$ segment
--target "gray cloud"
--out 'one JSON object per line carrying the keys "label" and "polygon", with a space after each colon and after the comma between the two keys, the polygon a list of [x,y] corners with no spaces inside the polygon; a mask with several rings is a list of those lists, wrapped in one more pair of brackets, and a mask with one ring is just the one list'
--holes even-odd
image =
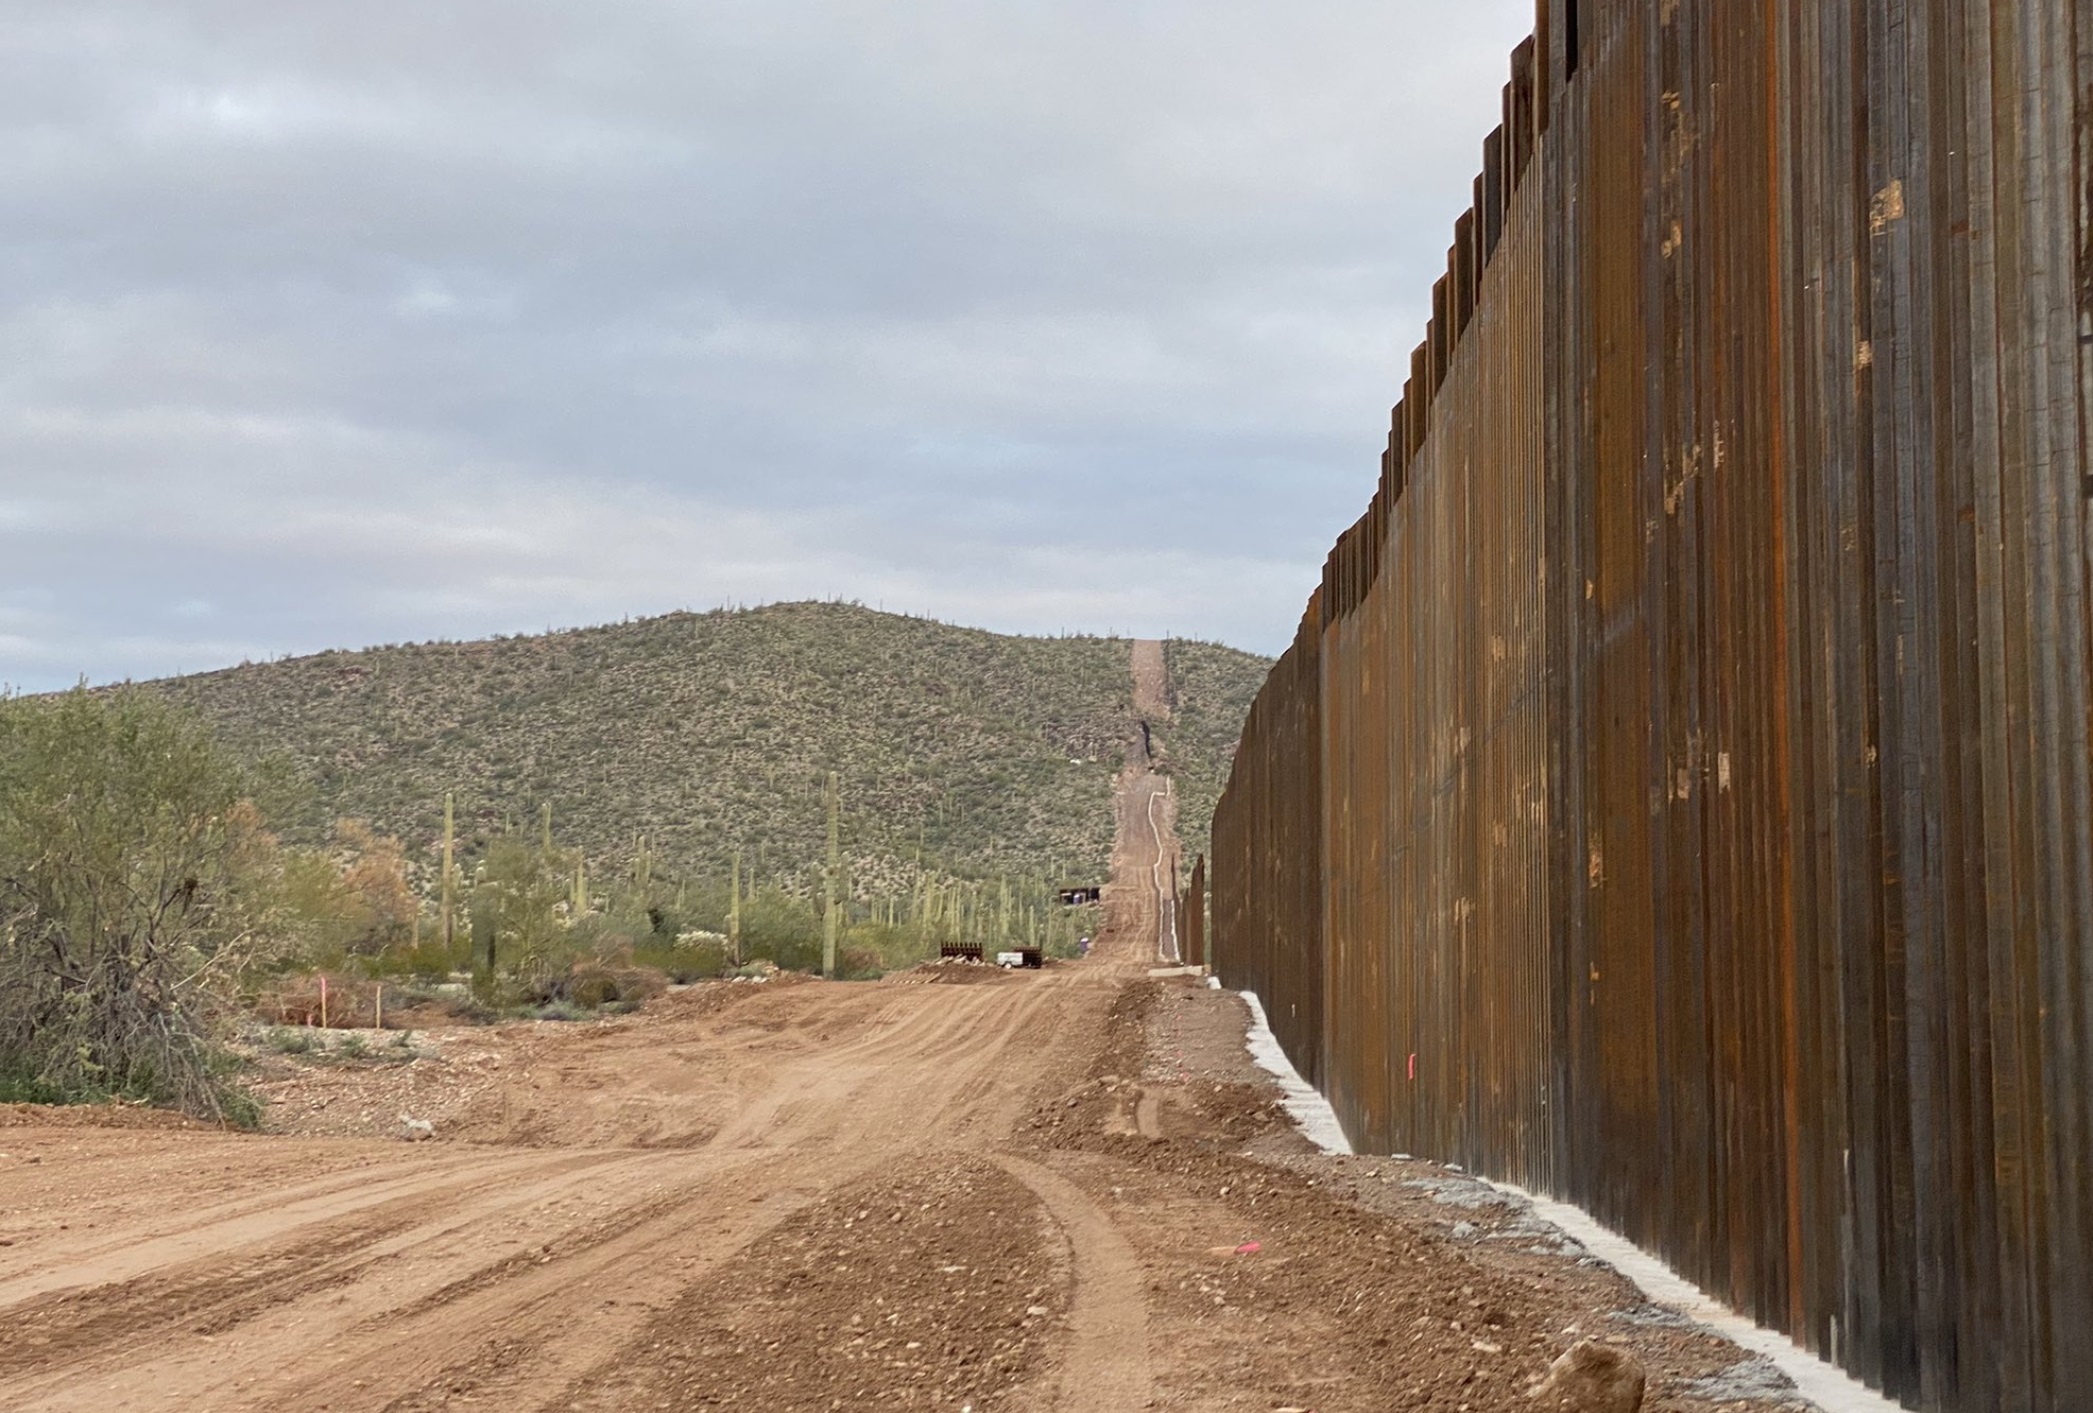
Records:
{"label": "gray cloud", "polygon": [[1339,0],[1319,4],[773,0],[319,4],[0,1],[0,679],[35,688],[365,642],[523,630],[730,601],[833,595],[1010,630],[1177,631],[1272,651],[1286,639],[1328,539],[1365,501],[1394,390],[1531,5]]}

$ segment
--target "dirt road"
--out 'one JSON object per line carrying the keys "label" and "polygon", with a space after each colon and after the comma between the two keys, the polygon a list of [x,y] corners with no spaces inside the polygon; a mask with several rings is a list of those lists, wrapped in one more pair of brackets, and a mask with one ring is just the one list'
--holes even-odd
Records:
{"label": "dirt road", "polygon": [[1175,830],[1175,795],[1155,753],[1147,726],[1169,720],[1171,708],[1164,644],[1155,640],[1136,640],[1131,647],[1135,712],[1143,727],[1139,737],[1130,740],[1115,796],[1116,826],[1112,876],[1107,895],[1120,930],[1128,940],[1148,938],[1155,961],[1173,963],[1180,959],[1175,915],[1178,857]]}
{"label": "dirt road", "polygon": [[[1243,1004],[1225,992],[1146,978],[1157,940],[1156,867],[1171,845],[1154,775],[1129,764],[1109,931],[1090,960],[1027,974],[943,967],[871,984],[784,982],[691,987],[613,1023],[497,1026],[411,1067],[436,1140],[235,1135],[156,1124],[146,1115],[0,1109],[0,1406],[10,1410],[328,1410],[923,1409],[1106,1413],[1140,1409],[1475,1410],[1522,1406],[1525,1383],[1582,1330],[1629,1342],[1652,1365],[1658,1409],[1773,1406],[1779,1390],[1752,1385],[1736,1350],[1649,1312],[1620,1281],[1457,1177],[1420,1165],[1314,1156],[1279,1117],[1271,1087],[1243,1055]],[[353,1067],[316,1067],[288,1126],[311,1131],[329,1115],[375,1133],[394,1122]]]}

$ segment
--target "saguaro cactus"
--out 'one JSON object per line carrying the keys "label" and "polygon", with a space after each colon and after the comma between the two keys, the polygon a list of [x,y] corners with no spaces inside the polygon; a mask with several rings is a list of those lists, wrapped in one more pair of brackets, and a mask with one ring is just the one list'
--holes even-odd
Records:
{"label": "saguaro cactus", "polygon": [[637,834],[635,838],[635,860],[633,876],[640,896],[642,907],[650,900],[653,869],[653,856],[648,837],[644,834]]}
{"label": "saguaro cactus", "polygon": [[442,849],[441,904],[441,932],[447,966],[455,964],[454,946],[455,928],[454,794],[446,791],[444,803],[444,815]]}
{"label": "saguaro cactus", "polygon": [[739,848],[733,851],[732,859],[728,924],[728,935],[732,958],[737,968],[744,964],[741,942],[742,854]]}
{"label": "saguaro cactus", "polygon": [[827,777],[828,856],[824,884],[823,977],[832,979],[835,975],[838,932],[838,883],[840,872],[839,789],[837,773],[831,770]]}

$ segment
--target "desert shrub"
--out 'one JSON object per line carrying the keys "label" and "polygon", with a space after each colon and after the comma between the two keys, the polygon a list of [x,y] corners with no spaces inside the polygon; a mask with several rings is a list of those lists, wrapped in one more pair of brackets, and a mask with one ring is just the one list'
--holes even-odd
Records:
{"label": "desert shrub", "polygon": [[0,1103],[56,1104],[66,1102],[69,1095],[27,1068],[13,1068],[0,1072]]}
{"label": "desert shrub", "polygon": [[725,942],[708,938],[694,941],[679,941],[670,945],[651,945],[635,949],[631,957],[635,964],[656,969],[677,985],[724,976],[730,969],[730,959]]}
{"label": "desert shrub", "polygon": [[743,952],[746,957],[767,959],[786,970],[819,970],[821,958],[822,930],[816,903],[773,887],[760,890],[744,905],[741,923]]}
{"label": "desert shrub", "polygon": [[271,1028],[266,1039],[271,1049],[279,1053],[296,1055],[309,1053],[320,1046],[311,1029],[303,1027],[280,1026]]}
{"label": "desert shrub", "polygon": [[607,958],[630,952],[644,938],[651,937],[651,928],[646,925],[636,925],[624,919],[602,914],[591,914],[573,922],[568,931],[568,940],[573,951]]}
{"label": "desert shrub", "polygon": [[563,980],[560,994],[580,1007],[593,1010],[619,999],[620,991],[616,976],[607,969],[600,967],[578,967]]}
{"label": "desert shrub", "polygon": [[851,925],[839,947],[839,974],[848,978],[875,977],[886,972],[904,970],[935,954],[935,945],[920,928],[874,922],[861,922]]}
{"label": "desert shrub", "polygon": [[548,823],[544,837],[532,838],[512,833],[491,840],[475,872],[470,893],[469,908],[475,988],[490,1002],[509,991],[542,992],[566,969],[577,951],[576,925],[598,928],[603,924],[588,917],[570,919],[570,894],[578,857],[550,844]]}
{"label": "desert shrub", "polygon": [[277,854],[248,798],[250,777],[217,747],[201,724],[155,697],[132,691],[93,695],[78,689],[56,698],[0,698],[0,1071],[22,1075],[42,1091],[71,1100],[116,1095],[173,1103],[202,1116],[236,1122],[254,1116],[230,1080],[231,1061],[221,1042],[228,1033],[234,983],[274,934]]}
{"label": "desert shrub", "polygon": [[402,1009],[412,1006],[431,1006],[449,1020],[470,1025],[490,1024],[501,1019],[501,1012],[468,989],[445,986],[408,988],[402,992]]}
{"label": "desert shrub", "polygon": [[837,974],[840,978],[850,980],[871,980],[883,975],[887,968],[880,952],[872,947],[857,945],[844,946],[839,943],[837,962]]}
{"label": "desert shrub", "polygon": [[594,1010],[621,1003],[635,1006],[666,989],[667,979],[662,972],[626,961],[616,964],[579,960],[564,973],[542,978],[531,989],[532,999],[539,1003],[566,1002],[584,1010]]}
{"label": "desert shrub", "polygon": [[459,960],[457,949],[445,947],[440,938],[432,938],[388,948],[365,961],[365,970],[373,976],[418,979],[426,981],[441,981],[449,976]]}
{"label": "desert shrub", "polygon": [[312,955],[332,960],[352,956],[370,956],[411,941],[421,907],[408,882],[404,848],[398,839],[380,835],[360,820],[347,819],[336,822],[331,850],[292,850],[283,861],[284,921]]}

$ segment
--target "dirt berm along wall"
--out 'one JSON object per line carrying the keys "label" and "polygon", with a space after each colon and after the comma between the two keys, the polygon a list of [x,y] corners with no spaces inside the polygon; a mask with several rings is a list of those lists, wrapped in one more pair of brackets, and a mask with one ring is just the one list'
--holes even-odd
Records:
{"label": "dirt berm along wall", "polygon": [[1513,76],[1410,372],[1370,508],[1335,548],[1294,642],[1257,699],[1214,825],[1214,958],[1227,982],[1260,992],[1281,1041],[1363,1148],[1448,1159],[1573,1200],[1739,1307],[1916,1407],[1972,1412],[2093,1409],[2093,839],[2089,839],[2088,404],[2093,3],[2088,0],[1548,1]]}

